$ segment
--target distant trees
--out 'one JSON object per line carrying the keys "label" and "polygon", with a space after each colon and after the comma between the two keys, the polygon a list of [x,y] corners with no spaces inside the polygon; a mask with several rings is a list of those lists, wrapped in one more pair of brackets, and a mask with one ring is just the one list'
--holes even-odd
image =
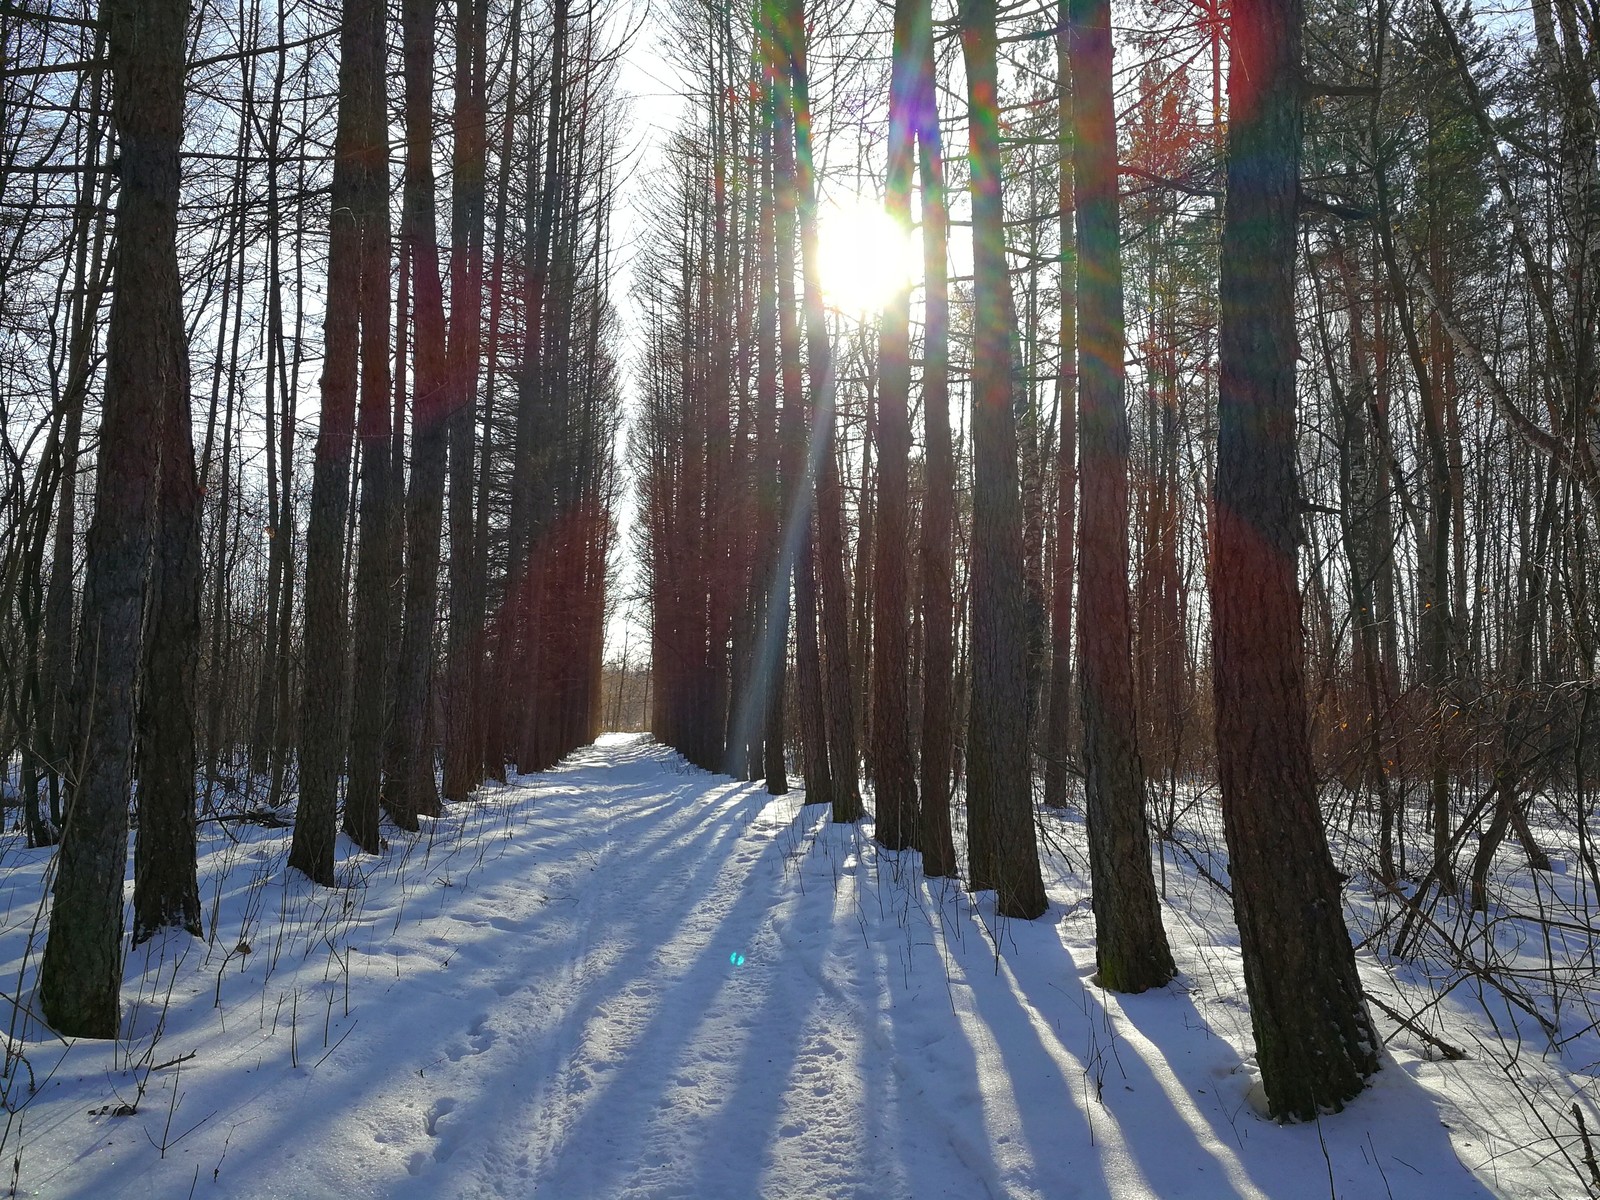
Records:
{"label": "distant trees", "polygon": [[[1102,984],[1135,991],[1172,977],[1151,858],[1220,781],[1263,1071],[1273,1111],[1299,1117],[1353,1096],[1375,1061],[1321,810],[1336,802],[1373,815],[1373,874],[1389,883],[1420,875],[1429,906],[1451,891],[1467,830],[1487,821],[1474,879],[1513,833],[1540,864],[1526,806],[1553,755],[1580,781],[1593,718],[1544,691],[1571,735],[1533,736],[1527,698],[1559,677],[1587,678],[1591,624],[1549,586],[1560,553],[1585,596],[1593,545],[1555,532],[1563,503],[1590,488],[1574,422],[1517,407],[1520,395],[1569,395],[1539,363],[1582,374],[1581,338],[1565,359],[1561,313],[1590,311],[1568,288],[1591,241],[1554,242],[1567,275],[1539,261],[1523,206],[1539,195],[1575,229],[1587,93],[1576,87],[1561,5],[1543,12],[1519,75],[1562,94],[1567,115],[1548,130],[1577,166],[1561,183],[1535,166],[1525,130],[1500,144],[1470,43],[1450,43],[1460,16],[1413,4],[1402,15],[1433,30],[1395,46],[1385,8],[1337,36],[1358,58],[1302,63],[1301,14],[1288,5],[1146,14],[1125,109],[1113,107],[1109,6],[1088,2],[1004,17],[974,1],[954,6],[955,29],[918,3],[897,3],[892,29],[866,30],[851,14],[781,5],[742,18],[683,5],[672,42],[695,97],[659,181],[642,301],[648,402],[633,434],[652,625],[653,729],[698,763],[788,787],[784,750],[815,801],[850,820],[859,723],[879,844],[918,851],[927,876],[955,874],[964,831],[968,887],[996,887],[1002,913],[1042,912],[1031,785],[1038,755],[1045,808],[1064,808],[1084,781]],[[895,226],[920,230],[926,255],[919,285],[892,292],[874,332],[818,300],[810,213],[824,192],[879,189]],[[1480,279],[1453,251],[1448,231],[1478,229],[1492,185],[1513,222],[1520,268]],[[949,183],[936,94],[969,93]],[[1529,358],[1496,298],[1515,293],[1551,348]],[[810,95],[877,97],[867,116],[843,103],[813,109]],[[879,56],[814,52],[844,36]],[[1516,500],[1490,486],[1501,465],[1513,471]],[[1431,847],[1418,853],[1414,816],[1432,825]],[[1516,732],[1484,737],[1496,716]]]}

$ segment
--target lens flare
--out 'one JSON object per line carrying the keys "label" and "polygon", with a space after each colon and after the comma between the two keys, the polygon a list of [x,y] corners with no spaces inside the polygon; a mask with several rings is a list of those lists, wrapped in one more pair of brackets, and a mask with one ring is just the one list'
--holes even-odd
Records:
{"label": "lens flare", "polygon": [[839,202],[825,201],[818,214],[818,270],[827,306],[856,319],[875,317],[898,289],[912,284],[920,267],[920,252],[909,230],[900,229],[879,204],[866,197],[852,197]]}

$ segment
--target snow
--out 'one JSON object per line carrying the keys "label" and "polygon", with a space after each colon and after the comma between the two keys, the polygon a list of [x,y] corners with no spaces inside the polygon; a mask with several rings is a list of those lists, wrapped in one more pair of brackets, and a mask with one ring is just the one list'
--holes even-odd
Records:
{"label": "snow", "polygon": [[[289,830],[210,822],[203,825],[201,875],[207,940],[165,934],[130,955],[122,1040],[65,1044],[14,1009],[2,1162],[16,1157],[15,1193],[30,1196],[749,1198],[1363,1197],[1575,1196],[1582,1192],[1566,1161],[1535,1139],[1497,1067],[1466,1035],[1494,1042],[1488,1017],[1447,996],[1431,1013],[1474,1057],[1447,1063],[1406,1032],[1391,1041],[1372,1087],[1343,1112],[1309,1125],[1277,1126],[1250,1107],[1249,1019],[1227,901],[1179,858],[1162,863],[1179,980],[1152,994],[1118,997],[1093,985],[1093,924],[1078,858],[1081,824],[1048,816],[1051,912],[1031,924],[995,918],[990,897],[921,876],[918,856],[879,851],[866,828],[832,826],[824,808],[697,771],[644,738],[611,734],[551,772],[487,789],[414,837],[394,832],[382,858],[340,844],[342,889],[318,889],[284,868]],[[0,974],[29,998],[43,934],[45,853],[10,839],[0,862]],[[1369,983],[1395,1005],[1421,1009],[1421,986],[1361,955]],[[1526,1048],[1547,1086],[1584,1087],[1582,1064]]]}

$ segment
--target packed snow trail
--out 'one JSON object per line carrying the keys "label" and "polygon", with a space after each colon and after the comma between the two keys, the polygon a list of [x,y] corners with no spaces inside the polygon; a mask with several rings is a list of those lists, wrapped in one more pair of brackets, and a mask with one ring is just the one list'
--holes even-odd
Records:
{"label": "packed snow trail", "polygon": [[[51,1081],[71,1099],[24,1112],[22,1193],[54,1196],[549,1197],[555,1200],[726,1200],[824,1198],[1304,1197],[1472,1197],[1492,1194],[1457,1161],[1433,1098],[1392,1061],[1348,1112],[1311,1126],[1276,1127],[1248,1107],[1243,1008],[1228,997],[1200,1009],[1183,982],[1141,997],[1115,998],[1092,986],[1092,925],[1081,884],[1056,865],[1050,914],[1035,923],[1000,922],[949,882],[921,878],[916,855],[878,852],[863,829],[832,826],[824,809],[694,770],[643,738],[607,737],[546,775],[519,778],[475,805],[456,806],[430,842],[397,835],[386,859],[345,856],[364,884],[332,894],[282,870],[279,832],[206,867],[213,951],[174,934],[153,958],[130,964],[133,1037],[116,1047],[74,1046]],[[133,1091],[144,1046],[157,1063],[193,1051],[195,1058],[151,1072],[135,1116],[88,1113],[90,1098]],[[1173,930],[1185,970],[1231,949],[1191,945]]]}

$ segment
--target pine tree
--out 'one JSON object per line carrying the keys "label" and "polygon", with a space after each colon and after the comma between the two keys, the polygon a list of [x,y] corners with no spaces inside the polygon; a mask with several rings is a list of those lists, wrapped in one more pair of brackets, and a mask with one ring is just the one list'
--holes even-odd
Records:
{"label": "pine tree", "polygon": [[1296,558],[1300,519],[1295,455],[1296,355],[1294,292],[1302,129],[1301,0],[1238,0],[1234,6],[1229,84],[1228,179],[1221,256],[1221,309],[1215,551],[1212,586],[1216,730],[1224,822],[1257,1058],[1272,1115],[1307,1120],[1354,1097],[1377,1066],[1377,1040],[1367,1015],[1341,903],[1340,880],[1330,857],[1320,816],[1308,731]]}

